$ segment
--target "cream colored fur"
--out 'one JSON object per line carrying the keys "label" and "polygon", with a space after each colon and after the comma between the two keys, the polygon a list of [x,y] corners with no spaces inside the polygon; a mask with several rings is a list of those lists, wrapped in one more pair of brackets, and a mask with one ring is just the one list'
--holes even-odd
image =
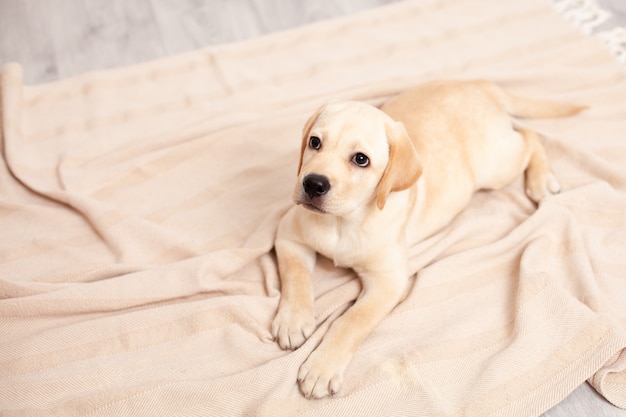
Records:
{"label": "cream colored fur", "polygon": [[[293,197],[296,204],[281,220],[275,244],[281,280],[281,299],[271,331],[282,349],[295,349],[302,345],[315,329],[313,290],[310,276],[318,253],[333,260],[336,265],[353,268],[362,282],[362,291],[356,303],[333,323],[319,345],[302,365],[298,375],[301,390],[306,397],[317,398],[338,393],[344,372],[362,341],[404,297],[409,279],[406,244],[420,241],[445,226],[468,204],[473,193],[480,189],[496,189],[504,186],[526,171],[526,193],[535,202],[560,189],[537,133],[529,130],[515,128],[511,115],[522,117],[559,117],[575,114],[585,107],[513,97],[492,83],[481,81],[437,81],[424,84],[393,98],[379,109],[363,103],[340,102],[324,105],[310,118],[304,129],[298,175]],[[363,161],[363,155],[369,161],[365,167],[356,164]]]}

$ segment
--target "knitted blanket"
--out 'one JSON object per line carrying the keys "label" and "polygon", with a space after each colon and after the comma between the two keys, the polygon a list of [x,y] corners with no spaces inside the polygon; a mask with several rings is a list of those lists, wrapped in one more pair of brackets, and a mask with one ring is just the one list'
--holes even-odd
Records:
{"label": "knitted blanket", "polygon": [[[614,405],[626,406],[626,74],[599,40],[581,35],[540,0],[413,0],[236,44],[214,47],[131,67],[93,73],[44,85],[24,86],[18,64],[8,64],[1,70],[0,251],[0,411],[3,416],[110,416],[114,415],[257,416],[524,416],[541,414],[587,380]],[[292,352],[281,351],[269,332],[280,294],[273,240],[279,219],[290,206],[302,126],[314,109],[329,99],[361,100],[376,104],[413,85],[433,78],[477,78],[491,79],[515,94],[589,105],[590,109],[572,118],[522,122],[541,133],[563,191],[534,206],[524,195],[522,178],[501,190],[476,193],[469,207],[441,232],[410,247],[412,286],[408,296],[361,345],[347,370],[341,394],[324,400],[305,400],[295,384],[298,368],[322,337],[329,324],[355,300],[361,288],[354,274],[321,258],[314,273],[318,328],[304,346]]]}

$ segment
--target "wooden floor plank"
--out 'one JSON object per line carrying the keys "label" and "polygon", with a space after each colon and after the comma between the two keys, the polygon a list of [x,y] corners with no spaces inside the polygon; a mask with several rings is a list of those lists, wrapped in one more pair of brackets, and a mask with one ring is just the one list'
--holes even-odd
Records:
{"label": "wooden floor plank", "polygon": [[45,2],[49,8],[58,8],[61,2],[64,9],[64,13],[55,13],[53,9],[48,12],[60,74],[64,77],[92,70],[122,66],[157,58],[166,53],[148,0],[91,0],[87,3],[70,0],[57,0],[53,2]]}
{"label": "wooden floor plank", "polygon": [[29,66],[27,75],[29,82],[47,82],[62,77],[59,71],[57,63],[57,56],[54,48],[50,29],[41,10],[36,8],[32,0],[16,1],[0,0],[0,64],[12,61],[19,62]]}

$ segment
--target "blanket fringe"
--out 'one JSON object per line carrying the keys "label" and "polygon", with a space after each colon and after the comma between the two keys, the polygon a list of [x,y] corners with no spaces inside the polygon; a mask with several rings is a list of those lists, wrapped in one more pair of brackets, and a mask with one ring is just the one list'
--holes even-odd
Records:
{"label": "blanket fringe", "polygon": [[623,27],[617,27],[612,29],[598,34],[598,38],[599,36],[609,48],[616,57],[622,64],[626,65],[626,29]]}
{"label": "blanket fringe", "polygon": [[609,29],[594,32],[611,18],[611,13],[603,9],[597,4],[596,0],[549,0],[555,10],[566,20],[572,23],[578,27],[585,33],[589,35],[595,35],[603,41],[620,63],[626,64],[626,28],[622,27],[616,27]]}
{"label": "blanket fringe", "polygon": [[550,0],[556,11],[564,17],[568,21],[573,23],[581,29],[584,33],[590,34],[598,27],[607,21],[610,17],[610,13],[599,7],[595,0]]}

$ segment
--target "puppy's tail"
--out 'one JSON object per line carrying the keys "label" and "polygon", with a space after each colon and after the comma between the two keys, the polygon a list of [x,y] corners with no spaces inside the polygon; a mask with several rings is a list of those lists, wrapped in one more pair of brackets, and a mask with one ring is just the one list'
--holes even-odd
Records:
{"label": "puppy's tail", "polygon": [[574,115],[588,108],[588,106],[579,105],[567,103],[541,100],[516,96],[511,94],[494,84],[489,83],[488,92],[498,101],[503,105],[508,113],[516,117],[525,118],[556,118]]}

